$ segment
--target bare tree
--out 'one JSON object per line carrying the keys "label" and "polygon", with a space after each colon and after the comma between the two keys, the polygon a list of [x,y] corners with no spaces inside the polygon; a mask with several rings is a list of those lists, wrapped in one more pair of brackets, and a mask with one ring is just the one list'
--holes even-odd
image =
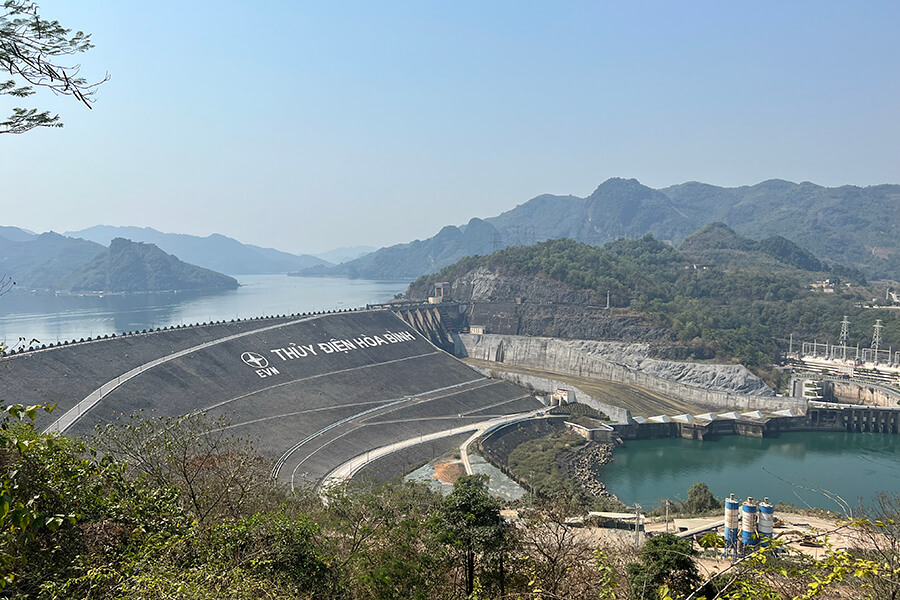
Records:
{"label": "bare tree", "polygon": [[175,417],[144,418],[139,412],[96,429],[96,447],[125,461],[131,474],[147,476],[155,485],[175,487],[179,491],[182,504],[199,521],[218,516],[237,516],[257,511],[275,486],[268,475],[271,464],[255,453],[248,442],[229,433],[227,429],[229,422],[223,417],[214,420],[204,414],[192,414]]}

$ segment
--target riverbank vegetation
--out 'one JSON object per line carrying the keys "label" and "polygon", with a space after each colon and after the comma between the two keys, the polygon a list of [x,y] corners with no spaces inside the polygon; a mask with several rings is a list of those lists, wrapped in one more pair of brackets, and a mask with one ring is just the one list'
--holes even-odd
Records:
{"label": "riverbank vegetation", "polygon": [[891,597],[900,592],[897,545],[900,508],[893,499],[882,502],[876,519],[855,523],[868,540],[866,550],[825,552],[818,560],[790,555],[745,561],[716,575],[700,566],[688,542],[664,534],[636,552],[629,536],[598,535],[601,530],[570,526],[568,518],[584,510],[565,496],[518,510],[516,517],[504,518],[500,503],[488,495],[482,476],[461,477],[446,498],[418,484],[350,485],[330,489],[324,501],[313,488],[289,492],[240,469],[224,469],[223,464],[242,453],[258,466],[252,448],[194,417],[163,426],[171,428],[158,443],[160,422],[133,420],[103,432],[133,442],[130,461],[97,450],[92,443],[36,432],[30,423],[39,407],[8,406],[0,423],[0,598],[147,599],[370,599],[417,598],[423,600],[541,598],[599,599],[656,598],[661,590],[671,598],[748,598],[833,597]]}
{"label": "riverbank vegetation", "polygon": [[588,442],[582,437],[563,431],[555,432],[548,436],[530,440],[518,445],[510,454],[508,460],[508,467],[511,472],[531,493],[547,497],[565,496],[579,498],[581,493],[578,483],[561,472],[559,461],[560,454],[571,451],[584,445]]}

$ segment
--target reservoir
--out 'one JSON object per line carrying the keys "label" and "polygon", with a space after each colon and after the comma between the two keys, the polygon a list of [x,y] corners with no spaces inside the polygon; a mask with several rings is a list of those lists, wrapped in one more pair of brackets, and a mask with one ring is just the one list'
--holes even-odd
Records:
{"label": "reservoir", "polygon": [[208,292],[177,292],[113,295],[56,295],[49,293],[31,293],[15,290],[0,297],[0,340],[12,345],[21,337],[28,342],[33,339],[45,344],[167,326],[285,314],[349,309],[387,301],[407,289],[409,281],[377,281],[354,279],[289,277],[285,274],[236,276],[241,286],[235,290]]}
{"label": "reservoir", "polygon": [[768,496],[773,503],[784,502],[803,508],[816,507],[843,513],[843,506],[833,498],[841,498],[855,510],[861,499],[868,505],[878,492],[900,492],[900,436],[892,434],[831,432],[792,432],[769,438],[723,436],[715,440],[697,441],[678,438],[630,441],[615,450],[613,462],[602,469],[601,478],[609,490],[627,504],[639,503],[646,509],[655,508],[663,498],[686,499],[688,488],[695,482],[705,482],[715,496],[721,499],[733,493],[739,498]]}

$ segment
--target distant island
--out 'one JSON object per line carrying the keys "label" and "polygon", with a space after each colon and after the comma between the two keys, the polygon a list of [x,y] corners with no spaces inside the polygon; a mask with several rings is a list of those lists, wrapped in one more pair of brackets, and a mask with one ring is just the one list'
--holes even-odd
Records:
{"label": "distant island", "polygon": [[122,238],[114,238],[107,248],[93,242],[64,236],[52,232],[39,235],[20,236],[20,241],[14,241],[2,236],[10,232],[5,231],[0,234],[0,271],[16,282],[16,289],[25,290],[78,293],[130,293],[199,290],[225,290],[238,288],[237,280],[229,276],[186,263],[151,244],[138,243]]}
{"label": "distant island", "polygon": [[207,269],[186,263],[174,256],[164,252],[152,244],[138,243],[122,238],[114,238],[109,247],[63,279],[59,285],[60,289],[75,292],[103,291],[109,293],[215,290],[236,289],[239,284],[235,278]]}

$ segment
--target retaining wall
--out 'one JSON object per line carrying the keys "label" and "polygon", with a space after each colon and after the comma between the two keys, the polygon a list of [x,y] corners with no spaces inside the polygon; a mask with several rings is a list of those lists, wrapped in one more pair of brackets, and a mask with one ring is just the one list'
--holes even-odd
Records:
{"label": "retaining wall", "polygon": [[835,398],[840,401],[866,405],[889,407],[897,407],[900,403],[900,392],[878,385],[849,381],[825,380],[823,384],[823,395],[827,398]]}
{"label": "retaining wall", "polygon": [[[465,355],[478,359],[513,364],[636,385],[670,397],[683,399],[696,404],[728,410],[748,411],[753,410],[775,410],[805,407],[807,402],[801,398],[782,397],[736,393],[702,387],[649,374],[628,366],[614,363],[579,349],[576,344],[584,341],[575,341],[513,336],[460,334],[457,349],[461,345]],[[720,365],[700,365],[685,363],[685,368],[702,372],[704,367],[709,369],[711,378],[715,379],[723,369],[714,369]],[[528,383],[524,376],[515,375],[522,381]]]}

